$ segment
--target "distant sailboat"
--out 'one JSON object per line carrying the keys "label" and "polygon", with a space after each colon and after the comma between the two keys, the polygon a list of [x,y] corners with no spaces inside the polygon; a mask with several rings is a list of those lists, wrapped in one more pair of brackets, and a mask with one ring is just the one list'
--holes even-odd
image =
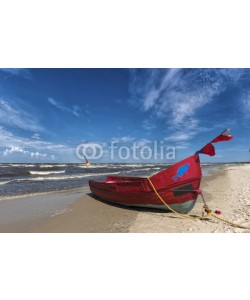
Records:
{"label": "distant sailboat", "polygon": [[86,165],[88,168],[90,165],[90,164],[87,158],[84,156]]}

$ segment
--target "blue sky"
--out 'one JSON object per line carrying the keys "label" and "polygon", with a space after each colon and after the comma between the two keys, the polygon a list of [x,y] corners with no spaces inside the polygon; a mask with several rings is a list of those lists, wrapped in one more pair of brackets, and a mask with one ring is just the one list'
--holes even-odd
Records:
{"label": "blue sky", "polygon": [[130,156],[127,160],[122,160],[115,151],[115,158],[111,160],[109,147],[112,141],[118,148],[125,146],[131,148],[134,144],[138,153],[144,147],[154,148],[156,142],[166,151],[167,146],[175,147],[175,161],[179,160],[194,153],[226,128],[231,128],[234,139],[228,142],[215,144],[216,157],[201,156],[203,162],[250,161],[250,69],[244,69],[0,69],[0,162],[30,162],[34,163],[55,162],[82,162],[76,155],[76,147],[80,144],[88,146],[98,143],[104,148],[103,156],[94,162],[174,162],[158,156],[145,160],[141,157],[134,159]]}

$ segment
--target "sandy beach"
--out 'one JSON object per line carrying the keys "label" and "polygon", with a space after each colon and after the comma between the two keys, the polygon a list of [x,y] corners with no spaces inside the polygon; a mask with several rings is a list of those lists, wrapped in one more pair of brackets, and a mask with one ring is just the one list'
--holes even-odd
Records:
{"label": "sandy beach", "polygon": [[[94,198],[90,195],[84,195],[71,205],[68,212],[57,215],[41,226],[35,229],[34,232],[118,232],[141,233],[175,233],[196,232],[205,233],[250,232],[250,230],[235,228],[214,219],[207,221],[184,219],[172,213],[159,212],[137,209],[129,209],[104,203]],[[225,218],[244,226],[250,226],[250,194],[249,179],[250,165],[246,165],[221,167],[219,170],[211,171],[210,175],[203,178],[201,187],[207,202],[212,211],[218,209],[222,211],[221,217]],[[200,215],[202,210],[203,204],[200,197],[191,213],[193,215]]]}
{"label": "sandy beach", "polygon": [[[87,188],[78,190],[60,193],[40,195],[24,199],[20,199],[1,201],[1,213],[0,232],[24,232],[47,233],[142,233],[217,233],[250,232],[250,230],[246,229],[235,228],[219,221],[215,219],[206,220],[195,220],[185,219],[173,213],[143,209],[127,208],[106,203],[94,198]],[[219,210],[223,211],[221,217],[244,226],[250,227],[250,189],[249,182],[250,164],[234,165],[223,166],[216,170],[209,171],[209,176],[203,176],[201,187],[207,203],[212,211]],[[203,204],[200,196],[190,215],[201,215]]]}
{"label": "sandy beach", "polygon": [[[206,202],[212,211],[219,210],[223,211],[221,217],[241,225],[248,227],[250,227],[250,188],[249,183],[250,165],[244,164],[246,165],[223,167],[216,171],[212,171],[210,176],[203,178],[201,186]],[[250,230],[237,228],[231,226],[212,218],[209,221],[184,219],[174,214],[153,214],[139,213],[134,223],[130,227],[129,232],[162,232],[175,233],[179,232],[184,233],[188,232],[207,233],[222,233],[245,232],[250,232]],[[201,215],[203,204],[199,197],[194,209],[189,213],[192,215]]]}

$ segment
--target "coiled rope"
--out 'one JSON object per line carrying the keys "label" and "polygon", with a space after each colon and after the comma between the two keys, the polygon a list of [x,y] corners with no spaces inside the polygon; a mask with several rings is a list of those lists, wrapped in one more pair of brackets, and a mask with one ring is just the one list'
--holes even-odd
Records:
{"label": "coiled rope", "polygon": [[230,221],[223,218],[218,217],[216,214],[214,214],[208,206],[205,200],[201,191],[197,192],[197,193],[201,195],[204,205],[204,207],[203,205],[204,211],[208,214],[205,216],[192,216],[184,214],[182,214],[176,211],[169,206],[159,194],[155,187],[150,179],[151,178],[147,178],[152,188],[157,196],[168,209],[169,210],[178,215],[184,218],[196,220],[202,220],[207,219],[208,215],[209,216],[213,217],[220,221],[228,224],[234,227],[244,229],[250,229],[250,227],[243,226]]}

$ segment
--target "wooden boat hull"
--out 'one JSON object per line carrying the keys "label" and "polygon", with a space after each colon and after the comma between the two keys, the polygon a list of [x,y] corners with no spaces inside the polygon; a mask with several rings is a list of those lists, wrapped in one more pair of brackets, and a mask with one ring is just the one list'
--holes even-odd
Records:
{"label": "wooden boat hull", "polygon": [[[150,179],[161,197],[171,208],[180,213],[186,214],[192,210],[196,202],[200,185],[202,174],[201,175],[200,163],[198,154],[194,155],[172,166],[165,170],[154,175]],[[104,182],[99,182],[91,179],[89,182],[90,189],[93,194],[105,201],[121,205],[128,206],[151,208],[165,210],[167,211],[168,209],[153,190],[147,178],[135,177],[112,176],[108,176]]]}

